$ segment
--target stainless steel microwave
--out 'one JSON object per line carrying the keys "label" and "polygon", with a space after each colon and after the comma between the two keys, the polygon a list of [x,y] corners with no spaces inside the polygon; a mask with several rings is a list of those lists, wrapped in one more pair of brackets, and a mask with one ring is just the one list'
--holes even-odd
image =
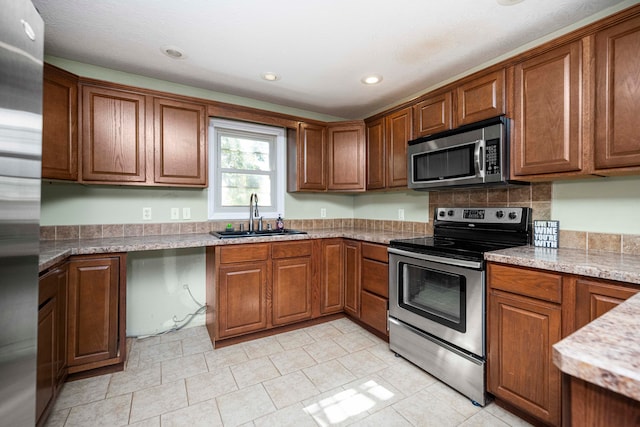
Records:
{"label": "stainless steel microwave", "polygon": [[494,118],[413,140],[408,142],[408,188],[427,191],[455,187],[466,187],[487,185],[496,186],[513,183],[509,178],[509,119],[503,116]]}

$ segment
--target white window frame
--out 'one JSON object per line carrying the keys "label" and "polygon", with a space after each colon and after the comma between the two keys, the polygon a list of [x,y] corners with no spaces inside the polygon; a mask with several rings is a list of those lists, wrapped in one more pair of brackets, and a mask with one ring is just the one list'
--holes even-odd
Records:
{"label": "white window frame", "polygon": [[275,175],[276,183],[275,187],[276,193],[274,197],[275,205],[272,210],[260,206],[260,200],[258,204],[260,213],[265,219],[277,218],[279,214],[285,216],[284,205],[286,186],[286,146],[285,129],[266,125],[224,119],[212,118],[209,124],[209,177],[208,200],[208,220],[248,219],[249,213],[249,200],[246,201],[246,206],[239,206],[237,210],[230,210],[226,208],[222,211],[218,210],[219,196],[219,187],[220,179],[219,154],[217,149],[218,129],[223,130],[258,133],[276,137],[275,150],[276,171]]}

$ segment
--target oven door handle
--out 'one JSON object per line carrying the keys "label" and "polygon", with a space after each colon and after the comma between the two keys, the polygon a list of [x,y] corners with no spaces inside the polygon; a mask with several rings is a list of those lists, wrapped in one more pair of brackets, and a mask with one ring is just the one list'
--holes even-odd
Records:
{"label": "oven door handle", "polygon": [[422,260],[427,261],[435,262],[443,264],[469,268],[476,269],[482,269],[483,263],[478,261],[463,260],[459,259],[424,254],[415,252],[407,251],[395,248],[388,248],[388,253],[393,254],[399,255]]}

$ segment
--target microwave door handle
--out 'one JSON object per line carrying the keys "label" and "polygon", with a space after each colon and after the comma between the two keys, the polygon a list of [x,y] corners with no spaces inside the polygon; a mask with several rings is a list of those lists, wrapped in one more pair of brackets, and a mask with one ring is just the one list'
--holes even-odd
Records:
{"label": "microwave door handle", "polygon": [[477,167],[477,171],[480,176],[484,177],[485,175],[484,168],[485,170],[485,155],[484,157],[485,140],[478,140],[476,143],[476,150],[474,154]]}

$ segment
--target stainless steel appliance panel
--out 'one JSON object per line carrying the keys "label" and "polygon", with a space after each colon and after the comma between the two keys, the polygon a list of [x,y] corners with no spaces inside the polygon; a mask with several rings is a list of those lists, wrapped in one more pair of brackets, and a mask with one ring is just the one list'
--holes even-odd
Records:
{"label": "stainless steel appliance panel", "polygon": [[390,317],[389,322],[389,343],[390,349],[441,380],[482,406],[486,405],[485,384],[485,361],[467,355],[441,341],[437,340],[406,324]]}
{"label": "stainless steel appliance panel", "polygon": [[38,310],[38,274],[42,109],[42,68],[44,23],[29,0],[4,1],[0,18],[0,325],[0,376],[2,383],[0,390],[0,426],[31,426],[35,424],[36,348]]}
{"label": "stainless steel appliance panel", "polygon": [[[485,296],[484,271],[477,269],[483,267],[481,262],[436,257],[389,248],[389,315],[474,354],[484,357],[485,353],[485,337],[484,318]],[[465,284],[464,302],[466,323],[464,331],[457,330],[448,325],[429,318],[423,314],[408,310],[401,306],[400,295],[400,287],[407,288],[405,266],[416,266],[424,269],[426,276],[431,271],[456,275],[464,278]],[[434,261],[440,258],[440,262]]]}

